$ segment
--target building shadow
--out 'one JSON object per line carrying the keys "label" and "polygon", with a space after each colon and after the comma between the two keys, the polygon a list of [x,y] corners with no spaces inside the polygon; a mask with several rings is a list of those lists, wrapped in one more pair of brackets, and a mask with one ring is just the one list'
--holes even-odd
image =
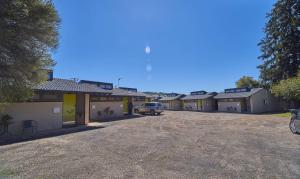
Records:
{"label": "building shadow", "polygon": [[[62,128],[55,130],[41,131],[36,133],[17,135],[5,136],[7,137],[0,136],[0,146],[2,146],[23,142],[32,141],[40,139],[56,137],[69,134],[76,133],[85,132],[87,131],[100,129],[105,128],[111,125],[109,122],[128,120],[142,118],[152,115],[145,115],[135,114],[133,115],[125,115],[121,117],[114,118],[101,120],[91,120],[89,124],[90,125],[77,125],[73,122],[65,123],[63,124]],[[158,116],[163,116],[163,114],[162,114]],[[92,125],[95,124],[97,125]]]}
{"label": "building shadow", "polygon": [[63,127],[61,129],[45,131],[37,132],[37,133],[21,135],[1,137],[0,135],[0,146],[3,146],[17,143],[31,141],[46,138],[50,138],[65,135],[75,133],[85,132],[87,131],[101,129],[106,127],[108,126],[103,125],[91,126],[77,125],[73,124],[75,125],[63,125]]}
{"label": "building shadow", "polygon": [[103,119],[99,120],[92,120],[92,122],[111,122],[118,121],[129,120],[134,119],[147,117],[144,115],[135,114],[133,115],[125,115],[120,117],[110,118]]}

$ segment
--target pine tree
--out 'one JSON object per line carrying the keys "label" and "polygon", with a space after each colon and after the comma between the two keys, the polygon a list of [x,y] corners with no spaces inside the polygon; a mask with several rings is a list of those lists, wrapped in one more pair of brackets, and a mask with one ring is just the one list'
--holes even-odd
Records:
{"label": "pine tree", "polygon": [[264,85],[269,86],[282,80],[292,77],[296,76],[300,66],[300,0],[278,0],[274,6],[271,12],[267,15],[268,21],[264,30],[265,32],[265,36],[259,44],[262,54],[259,58],[263,60],[263,64],[258,67],[261,73],[260,77]]}
{"label": "pine tree", "polygon": [[51,0],[0,0],[0,88],[0,104],[27,100],[32,94],[32,87],[45,79],[45,69],[53,68],[54,62],[50,53],[58,47],[58,29],[60,20]]}

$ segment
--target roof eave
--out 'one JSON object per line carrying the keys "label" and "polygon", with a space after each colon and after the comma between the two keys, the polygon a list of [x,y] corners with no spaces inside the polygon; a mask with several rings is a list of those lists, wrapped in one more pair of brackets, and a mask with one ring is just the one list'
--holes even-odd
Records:
{"label": "roof eave", "polygon": [[50,92],[65,93],[78,93],[93,94],[113,94],[110,92],[94,92],[80,91],[64,90],[55,90],[39,89],[34,89],[34,92]]}

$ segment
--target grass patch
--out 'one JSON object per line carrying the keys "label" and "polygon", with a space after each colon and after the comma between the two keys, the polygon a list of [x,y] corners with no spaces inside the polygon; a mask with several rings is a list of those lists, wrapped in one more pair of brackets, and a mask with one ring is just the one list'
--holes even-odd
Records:
{"label": "grass patch", "polygon": [[17,173],[13,170],[9,169],[1,169],[0,172],[0,177],[6,177],[15,176],[16,174]]}
{"label": "grass patch", "polygon": [[280,117],[290,118],[291,117],[291,113],[290,112],[287,112],[283,113],[273,114],[273,116]]}

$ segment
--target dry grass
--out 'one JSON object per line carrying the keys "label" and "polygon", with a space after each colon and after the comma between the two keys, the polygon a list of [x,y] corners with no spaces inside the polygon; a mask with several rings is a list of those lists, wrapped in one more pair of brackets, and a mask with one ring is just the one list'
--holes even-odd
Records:
{"label": "dry grass", "polygon": [[289,112],[284,112],[286,113],[281,113],[273,114],[273,116],[287,118],[291,118],[291,113]]}

